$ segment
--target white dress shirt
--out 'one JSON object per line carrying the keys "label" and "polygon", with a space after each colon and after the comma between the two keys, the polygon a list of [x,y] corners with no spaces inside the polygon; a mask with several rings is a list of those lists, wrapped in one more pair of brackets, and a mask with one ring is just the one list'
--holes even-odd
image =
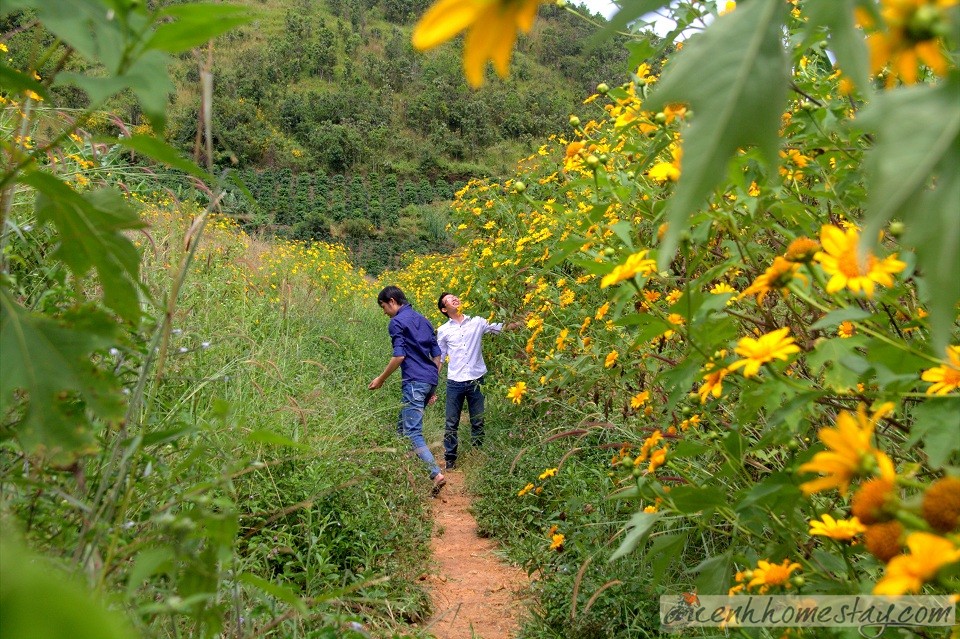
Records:
{"label": "white dress shirt", "polygon": [[489,323],[485,318],[466,316],[460,324],[452,319],[438,327],[437,338],[441,351],[441,362],[449,356],[447,379],[452,381],[463,382],[475,380],[486,374],[487,370],[482,353],[481,344],[482,336],[487,333],[499,334],[503,328],[503,323]]}

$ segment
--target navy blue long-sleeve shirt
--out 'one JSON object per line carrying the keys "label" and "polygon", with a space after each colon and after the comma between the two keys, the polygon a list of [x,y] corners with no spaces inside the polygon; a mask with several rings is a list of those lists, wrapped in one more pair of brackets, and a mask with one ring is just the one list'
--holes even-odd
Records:
{"label": "navy blue long-sleeve shirt", "polygon": [[388,329],[392,344],[394,357],[403,356],[404,360],[401,364],[402,380],[407,381],[418,381],[437,385],[439,381],[438,368],[433,358],[440,356],[440,350],[432,324],[421,314],[413,310],[409,304],[404,304],[389,322]]}

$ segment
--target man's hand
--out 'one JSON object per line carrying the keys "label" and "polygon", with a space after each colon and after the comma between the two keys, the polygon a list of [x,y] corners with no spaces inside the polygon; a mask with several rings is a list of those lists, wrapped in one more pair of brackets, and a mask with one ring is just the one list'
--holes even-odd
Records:
{"label": "man's hand", "polygon": [[368,387],[368,390],[373,390],[381,388],[384,383],[382,377],[378,376],[371,381]]}
{"label": "man's hand", "polygon": [[433,393],[428,399],[426,405],[429,406],[433,405],[437,401],[437,397],[436,393]]}

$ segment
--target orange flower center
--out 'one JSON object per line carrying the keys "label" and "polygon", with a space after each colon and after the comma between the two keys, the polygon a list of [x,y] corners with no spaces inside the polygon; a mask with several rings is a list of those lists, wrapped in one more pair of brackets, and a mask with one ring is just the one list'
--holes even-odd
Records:
{"label": "orange flower center", "polygon": [[855,250],[849,250],[839,257],[837,261],[839,271],[848,278],[862,277],[864,273],[869,273],[872,269],[876,261],[875,257],[871,255],[866,256],[866,270],[861,272],[859,259]]}
{"label": "orange flower center", "polygon": [[764,581],[767,585],[783,585],[790,578],[790,570],[786,567],[782,565],[773,565],[765,572]]}
{"label": "orange flower center", "polygon": [[943,368],[944,372],[943,377],[943,383],[948,386],[960,386],[960,369],[954,369],[954,368],[945,366]]}

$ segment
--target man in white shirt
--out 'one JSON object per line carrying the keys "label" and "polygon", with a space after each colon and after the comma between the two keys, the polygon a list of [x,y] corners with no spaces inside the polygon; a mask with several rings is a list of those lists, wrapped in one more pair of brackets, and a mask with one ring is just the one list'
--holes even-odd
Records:
{"label": "man in white shirt", "polygon": [[441,352],[441,367],[449,356],[446,392],[446,414],[444,442],[446,469],[454,469],[458,455],[458,428],[463,405],[466,399],[471,425],[471,442],[474,447],[482,447],[484,432],[484,396],[480,389],[487,370],[482,353],[482,336],[488,333],[499,334],[504,328],[503,323],[490,323],[485,318],[464,315],[461,310],[461,300],[454,294],[443,292],[438,299],[438,308],[450,320],[438,327],[437,339]]}

